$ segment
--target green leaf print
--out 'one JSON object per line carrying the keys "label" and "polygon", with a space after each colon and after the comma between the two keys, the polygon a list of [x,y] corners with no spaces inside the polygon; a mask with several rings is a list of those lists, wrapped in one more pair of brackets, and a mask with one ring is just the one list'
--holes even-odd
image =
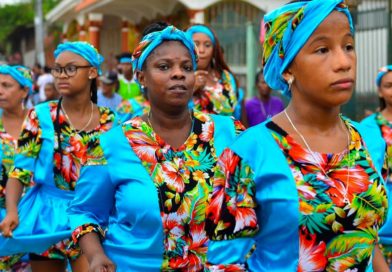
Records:
{"label": "green leaf print", "polygon": [[210,151],[209,153],[207,149],[205,149],[200,153],[195,151],[189,152],[190,153],[185,155],[190,157],[191,160],[196,160],[200,163],[198,165],[193,167],[189,167],[189,168],[192,172],[198,170],[205,172],[209,170],[214,166],[215,162],[214,158],[212,157]]}
{"label": "green leaf print", "polygon": [[323,222],[325,222],[324,217],[325,219],[325,214],[323,213],[313,213],[309,215],[301,214],[300,219],[300,225],[304,225],[309,231],[312,234],[319,232],[321,232],[322,229],[327,230],[328,228],[326,224]]}
{"label": "green leaf print", "polygon": [[[366,231],[354,231],[346,232],[342,234],[335,237],[328,243],[326,253],[330,263],[328,271],[333,271],[333,267],[351,267],[353,263],[358,263],[371,256],[374,247],[375,239],[375,233],[371,230]],[[356,260],[352,259],[355,255]]]}
{"label": "green leaf print", "polygon": [[[366,192],[360,194],[355,196],[352,202],[350,212],[349,210],[349,215],[353,214],[356,210],[357,214],[357,218],[365,215],[369,212],[373,212],[377,210],[385,212],[385,205],[384,200],[386,199],[385,192],[383,189],[383,187],[378,185],[378,182],[374,182]],[[380,214],[381,218],[385,217]]]}

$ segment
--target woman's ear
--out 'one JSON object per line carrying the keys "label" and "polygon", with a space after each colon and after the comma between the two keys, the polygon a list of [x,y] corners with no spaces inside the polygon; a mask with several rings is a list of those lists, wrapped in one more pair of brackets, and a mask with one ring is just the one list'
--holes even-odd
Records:
{"label": "woman's ear", "polygon": [[88,76],[89,79],[93,79],[98,77],[98,72],[96,68],[90,68]]}
{"label": "woman's ear", "polygon": [[294,77],[290,70],[289,68],[288,70],[287,70],[284,72],[283,72],[282,76],[287,83],[290,79],[294,78]]}
{"label": "woman's ear", "polygon": [[378,96],[379,98],[383,98],[382,91],[381,92],[381,87],[378,87],[377,90]]}
{"label": "woman's ear", "polygon": [[136,77],[141,86],[145,87],[146,86],[145,82],[146,84],[145,75],[143,71],[136,70],[138,71],[134,72],[136,73]]}

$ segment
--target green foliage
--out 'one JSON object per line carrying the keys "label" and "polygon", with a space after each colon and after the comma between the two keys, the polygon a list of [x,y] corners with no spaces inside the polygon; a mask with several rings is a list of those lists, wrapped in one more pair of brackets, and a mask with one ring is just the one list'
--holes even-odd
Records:
{"label": "green foliage", "polygon": [[[0,7],[0,48],[5,48],[8,41],[7,40],[10,35],[17,29],[24,26],[32,26],[34,23],[34,18],[35,14],[34,3],[36,1],[29,1],[31,2],[7,5]],[[44,0],[42,4],[43,14],[46,14],[60,2],[60,0]]]}

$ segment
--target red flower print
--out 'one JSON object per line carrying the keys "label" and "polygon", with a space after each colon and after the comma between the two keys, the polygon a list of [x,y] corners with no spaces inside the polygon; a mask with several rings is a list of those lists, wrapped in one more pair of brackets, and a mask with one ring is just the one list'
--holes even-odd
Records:
{"label": "red flower print", "polygon": [[346,188],[347,183],[347,197],[350,202],[353,200],[353,195],[356,194],[367,191],[370,184],[369,177],[362,167],[357,165],[349,169],[349,176],[346,168],[342,168],[338,169],[329,173],[330,179],[325,180],[331,187],[326,191],[330,196],[332,200],[337,206],[341,207],[345,205],[343,201],[344,199]]}
{"label": "red flower print", "polygon": [[326,247],[325,242],[320,242],[316,245],[316,234],[311,234],[306,231],[304,227],[303,227],[299,237],[300,241],[300,248],[299,261],[298,272],[315,271],[323,271],[327,263],[327,259],[325,255]]}
{"label": "red flower print", "polygon": [[202,125],[202,133],[200,135],[200,139],[205,142],[209,142],[213,137],[214,131],[214,123],[211,121],[210,121],[203,124]]}

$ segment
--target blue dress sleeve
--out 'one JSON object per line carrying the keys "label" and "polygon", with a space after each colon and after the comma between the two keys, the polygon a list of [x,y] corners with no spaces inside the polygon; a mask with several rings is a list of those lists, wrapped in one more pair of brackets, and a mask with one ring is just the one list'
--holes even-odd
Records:
{"label": "blue dress sleeve", "polygon": [[111,181],[108,168],[106,164],[102,165],[95,165],[83,166],[81,172],[80,177],[77,183],[75,191],[75,196],[70,205],[68,212],[70,219],[71,229],[74,230],[72,236],[75,245],[83,235],[92,232],[97,232],[102,240],[104,237],[104,230],[108,223],[109,216],[113,208],[115,195],[115,187]]}

